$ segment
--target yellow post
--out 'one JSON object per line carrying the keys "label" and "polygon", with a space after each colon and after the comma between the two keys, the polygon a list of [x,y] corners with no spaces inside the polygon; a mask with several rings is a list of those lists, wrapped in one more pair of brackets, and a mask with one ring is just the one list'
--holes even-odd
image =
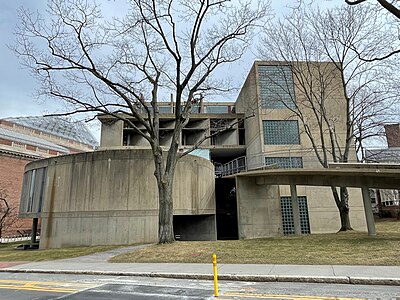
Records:
{"label": "yellow post", "polygon": [[214,296],[217,297],[218,297],[218,280],[217,267],[216,254],[213,254],[212,259],[213,257],[213,266],[214,282]]}

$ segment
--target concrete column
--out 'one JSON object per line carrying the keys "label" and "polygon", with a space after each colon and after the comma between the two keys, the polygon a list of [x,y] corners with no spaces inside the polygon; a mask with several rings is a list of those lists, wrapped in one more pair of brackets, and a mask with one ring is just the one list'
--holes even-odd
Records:
{"label": "concrete column", "polygon": [[291,194],[291,201],[292,205],[293,217],[294,225],[295,235],[301,235],[301,229],[300,216],[298,200],[297,193],[296,185],[295,184],[291,184],[290,186]]}
{"label": "concrete column", "polygon": [[368,187],[364,186],[363,188],[362,186],[362,192],[364,208],[367,225],[368,233],[369,236],[375,236],[376,234],[374,218],[372,210],[371,201]]}
{"label": "concrete column", "polygon": [[31,241],[31,245],[36,243],[36,241],[37,243],[36,238],[38,223],[38,218],[33,218],[32,224]]}

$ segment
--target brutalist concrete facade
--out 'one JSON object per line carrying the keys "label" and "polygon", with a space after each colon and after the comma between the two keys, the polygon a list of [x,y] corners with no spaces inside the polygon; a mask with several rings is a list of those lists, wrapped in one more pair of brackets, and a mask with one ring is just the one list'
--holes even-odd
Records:
{"label": "brutalist concrete facade", "polygon": [[[309,63],[295,62],[290,66],[287,62],[265,61],[255,61],[242,87],[236,102],[236,112],[247,115],[254,112],[254,117],[246,119],[244,123],[246,146],[246,155],[251,163],[257,165],[264,164],[266,157],[270,160],[278,159],[301,159],[301,168],[312,169],[321,169],[322,167],[316,156],[311,142],[304,129],[298,116],[289,107],[289,100],[295,101],[303,113],[303,118],[307,120],[309,128],[315,133],[319,133],[318,126],[314,113],[311,108],[307,107],[309,95],[305,93],[303,83],[298,82],[305,77],[296,76],[295,72],[303,72],[308,79],[315,85],[311,88],[316,90],[320,88],[317,81],[318,73],[324,71],[329,82],[324,92],[330,97],[326,100],[327,118],[335,121],[335,131],[339,144],[343,144],[346,136],[346,107],[340,73],[334,64],[329,62],[321,62]],[[340,228],[340,217],[330,187],[304,186],[297,186],[297,194],[307,200],[307,208],[310,233],[328,233],[337,232]],[[298,142],[292,144],[278,143],[274,144],[265,142],[264,123],[270,121],[283,122],[290,121],[298,123]],[[277,105],[263,105],[264,95],[271,91],[265,90],[265,71],[269,68],[276,68],[278,73],[282,75],[284,81],[281,92],[285,92],[286,84],[290,83],[290,99],[279,99]],[[359,189],[349,188],[350,219],[353,229],[365,231],[366,227],[361,191]],[[289,185],[279,185],[279,198],[288,198],[291,194]],[[348,161],[353,162],[357,161],[355,149],[351,147]],[[283,71],[285,67],[293,73],[284,77]],[[324,126],[325,138],[329,136],[329,131]],[[279,97],[278,93],[274,94],[270,93],[270,97]],[[281,209],[277,206],[276,214],[280,215]],[[285,106],[280,104],[286,100]],[[320,143],[317,137],[316,144]],[[329,144],[324,146],[330,148]]]}
{"label": "brutalist concrete facade", "polygon": [[[302,127],[297,125],[295,142],[289,141],[267,142],[275,136],[266,136],[265,122],[300,122],[287,107],[276,107],[265,105],[265,79],[261,70],[273,66],[289,66],[278,62],[255,62],[235,103],[201,103],[196,107],[187,125],[181,133],[181,149],[190,148],[205,136],[213,133],[221,126],[230,127],[215,138],[206,140],[200,147],[210,152],[210,160],[189,155],[180,161],[175,175],[174,210],[175,233],[182,239],[212,240],[217,238],[217,228],[223,226],[236,226],[238,238],[259,238],[295,233],[287,231],[291,212],[297,205],[292,199],[303,199],[303,220],[293,227],[306,224],[304,233],[318,233],[337,232],[340,227],[340,218],[329,186],[300,184],[263,182],[261,178],[236,176],[233,188],[223,190],[222,197],[231,192],[235,194],[234,201],[235,224],[218,223],[218,205],[223,201],[216,196],[215,177],[221,175],[214,172],[216,168],[232,160],[243,158],[247,161],[246,171],[252,168],[264,168],[270,161],[297,162],[296,168],[304,168],[310,172],[323,169],[311,149],[311,143]],[[25,217],[42,218],[41,248],[87,245],[112,244],[126,244],[140,242],[155,242],[157,238],[158,222],[157,191],[154,176],[154,165],[148,143],[131,128],[129,123],[106,116],[99,116],[102,126],[100,151],[89,154],[72,155],[39,161],[29,164],[26,169],[21,207],[21,215]],[[332,74],[333,85],[326,91],[331,97],[327,106],[329,117],[337,121],[336,132],[340,143],[345,137],[345,102],[340,77],[332,63],[316,63],[321,65]],[[352,228],[366,231],[365,197],[364,202],[359,189],[350,189],[350,216]],[[174,102],[160,103],[160,145],[168,147],[174,125]],[[292,91],[295,101],[303,101],[306,96],[295,84],[297,79],[294,75]],[[356,160],[356,154],[353,148],[350,152],[350,160]],[[312,112],[305,111],[305,117],[312,117]],[[363,195],[369,186],[363,185]],[[33,189],[27,187],[28,182],[34,185]],[[302,70],[302,64],[295,69]],[[38,173],[33,177],[33,169]],[[34,195],[28,195],[30,189]]]}
{"label": "brutalist concrete facade", "polygon": [[[326,62],[309,65],[305,63],[297,63],[291,67],[285,62],[256,61],[251,68],[238,96],[236,102],[219,103],[221,108],[218,113],[212,113],[207,109],[207,105],[217,105],[210,102],[200,104],[198,111],[194,112],[188,125],[182,132],[181,147],[189,147],[204,136],[213,132],[213,124],[221,120],[236,125],[219,140],[208,140],[199,147],[210,150],[210,158],[215,165],[242,157],[246,157],[248,169],[263,167],[266,163],[266,159],[301,160],[301,168],[322,169],[314,152],[312,144],[299,119],[292,111],[283,105],[264,105],[265,79],[262,68],[287,68],[293,72],[298,71],[310,72],[309,76],[316,76],[321,69],[328,74],[329,83],[325,91],[329,96],[326,106],[328,119],[335,120],[335,131],[339,144],[344,142],[346,134],[346,105],[339,71],[333,63]],[[284,234],[283,220],[281,199],[288,199],[291,195],[290,188],[287,184],[273,187],[259,187],[255,184],[254,189],[269,189],[263,192],[266,198],[250,201],[253,190],[237,182],[237,214],[239,238],[271,236]],[[340,228],[340,217],[330,187],[306,186],[297,186],[297,195],[305,200],[305,216],[309,233],[328,233],[337,232]],[[106,116],[102,116],[102,134],[100,149],[128,148],[135,149],[146,146],[144,139],[133,133],[129,126],[120,120],[111,120]],[[270,144],[265,142],[264,123],[269,121],[284,122],[289,121],[298,122],[298,142],[291,144],[280,143]],[[349,198],[351,225],[354,229],[365,231],[366,227],[361,189],[349,188]],[[300,88],[299,77],[291,75],[284,84],[291,83],[292,100],[307,105],[305,92]],[[166,102],[159,105],[170,110],[160,115],[161,129],[167,133],[173,125],[173,103]],[[310,129],[318,133],[314,112],[306,107],[301,107],[304,117],[308,119]],[[349,156],[349,162],[357,162],[355,149],[351,148]],[[253,233],[249,234],[249,228],[256,228]],[[327,128],[325,128],[325,137],[329,135]],[[168,146],[168,138],[164,144]],[[257,217],[262,214],[264,219]],[[318,85],[312,88],[318,89]]]}
{"label": "brutalist concrete facade", "polygon": [[[158,195],[154,173],[154,165],[151,150],[108,150],[49,158],[28,164],[25,171],[24,185],[20,209],[20,217],[41,218],[42,222],[40,249],[92,245],[147,243],[156,242],[158,238]],[[191,239],[194,230],[201,239],[212,240],[216,239],[214,179],[214,167],[208,160],[189,155],[180,160],[176,170],[174,192],[174,214],[182,216],[192,216],[193,222],[177,230],[186,239]]]}

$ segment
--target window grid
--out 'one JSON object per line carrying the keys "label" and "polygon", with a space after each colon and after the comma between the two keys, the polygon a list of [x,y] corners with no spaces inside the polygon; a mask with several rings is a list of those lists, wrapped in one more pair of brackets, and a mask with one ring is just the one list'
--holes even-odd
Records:
{"label": "window grid", "polygon": [[300,144],[299,129],[297,120],[277,120],[271,121],[273,120],[263,121],[264,144],[269,145],[275,145],[296,144]]}
{"label": "window grid", "polygon": [[290,66],[258,66],[259,84],[261,102],[262,108],[271,109],[291,108],[295,108],[295,105],[293,101],[294,97],[294,86],[293,79],[292,70]]}
{"label": "window grid", "polygon": [[[294,228],[293,212],[292,207],[291,197],[281,197],[280,200],[282,216],[282,227],[284,235],[291,235],[295,233]],[[307,200],[306,196],[298,196],[299,209],[300,217],[300,226],[302,234],[310,234],[309,216],[308,213]]]}
{"label": "window grid", "polygon": [[303,162],[302,157],[265,157],[265,165],[277,164],[279,168],[303,168]]}

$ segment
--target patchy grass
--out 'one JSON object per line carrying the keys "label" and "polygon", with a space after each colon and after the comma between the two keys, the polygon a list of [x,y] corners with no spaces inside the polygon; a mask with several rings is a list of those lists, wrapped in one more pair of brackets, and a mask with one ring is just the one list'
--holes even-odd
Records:
{"label": "patchy grass", "polygon": [[111,259],[111,262],[187,263],[211,263],[212,253],[217,253],[218,263],[259,264],[323,264],[356,265],[400,265],[400,256],[398,252],[400,245],[400,221],[385,220],[376,224],[378,235],[370,238],[365,232],[347,232],[332,234],[311,235],[295,237],[281,237],[260,239],[229,241],[195,242],[178,242],[166,245],[155,245],[129,253],[117,256]]}
{"label": "patchy grass", "polygon": [[87,255],[99,252],[103,252],[120,247],[121,246],[103,246],[81,247],[66,248],[60,249],[38,250],[18,250],[14,248],[22,243],[20,242],[16,243],[4,243],[0,244],[0,261],[9,261],[7,262],[16,261],[41,261],[62,259],[69,258],[77,257]]}

